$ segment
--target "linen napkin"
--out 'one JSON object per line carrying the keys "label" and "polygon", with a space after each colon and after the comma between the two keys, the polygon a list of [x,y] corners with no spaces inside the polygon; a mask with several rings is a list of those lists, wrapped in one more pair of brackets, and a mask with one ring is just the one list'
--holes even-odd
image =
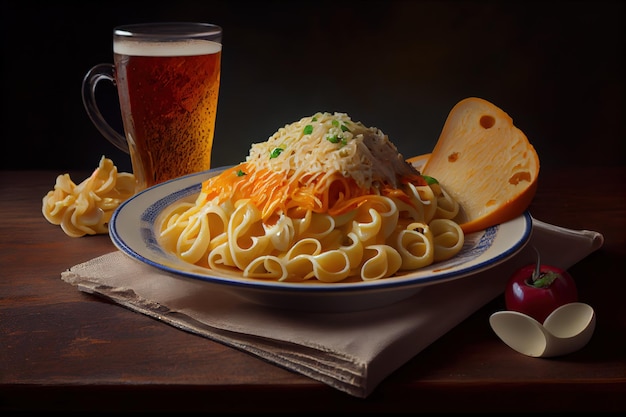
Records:
{"label": "linen napkin", "polygon": [[603,245],[603,237],[599,232],[567,229],[533,219],[533,229],[528,243],[517,255],[496,267],[470,277],[427,286],[408,298],[390,305],[362,311],[333,313],[290,311],[256,304],[204,282],[180,279],[132,259],[118,250],[75,266],[62,273],[62,280],[77,286],[79,290],[104,297],[120,305],[186,331],[194,333],[257,356],[277,365],[309,377],[356,397],[365,398],[391,373],[477,310],[503,292],[509,277],[517,268],[536,261],[535,247],[541,255],[541,262],[567,269]]}

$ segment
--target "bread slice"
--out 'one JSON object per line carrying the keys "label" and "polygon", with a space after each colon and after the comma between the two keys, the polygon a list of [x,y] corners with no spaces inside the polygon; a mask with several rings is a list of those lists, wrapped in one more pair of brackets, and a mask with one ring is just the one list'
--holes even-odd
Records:
{"label": "bread slice", "polygon": [[462,210],[457,219],[464,233],[472,233],[512,219],[522,214],[529,206],[536,192],[540,165],[538,155],[524,133],[514,125],[511,117],[495,105],[483,99],[471,97],[461,101],[453,107],[449,114],[439,138],[430,156],[423,166],[422,174],[435,178],[448,193],[460,203]]}

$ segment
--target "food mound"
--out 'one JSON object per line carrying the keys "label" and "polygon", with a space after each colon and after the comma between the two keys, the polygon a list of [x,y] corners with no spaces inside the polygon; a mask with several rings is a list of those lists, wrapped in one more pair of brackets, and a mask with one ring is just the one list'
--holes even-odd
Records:
{"label": "food mound", "polygon": [[282,127],[265,142],[253,144],[245,161],[204,181],[196,201],[180,201],[165,209],[158,239],[164,247],[186,262],[224,272],[240,271],[244,277],[280,281],[305,281],[340,282],[349,277],[357,277],[365,281],[387,278],[404,271],[415,270],[439,261],[451,258],[461,250],[464,240],[463,232],[453,219],[459,211],[459,204],[450,197],[435,179],[423,176],[405,160],[385,134],[377,128],[365,126],[342,113],[319,113]]}

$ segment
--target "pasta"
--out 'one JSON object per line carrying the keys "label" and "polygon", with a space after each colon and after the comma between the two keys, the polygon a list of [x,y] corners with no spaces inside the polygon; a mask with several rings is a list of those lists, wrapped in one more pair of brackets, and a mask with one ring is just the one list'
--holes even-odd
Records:
{"label": "pasta", "polygon": [[111,160],[102,156],[98,167],[89,178],[77,185],[73,182],[68,174],[59,175],[53,190],[49,191],[43,199],[42,204],[42,213],[49,222],[55,225],[60,225],[63,231],[70,237],[80,237],[87,235],[104,234],[108,233],[108,224],[115,209],[124,201],[132,196],[135,191],[135,178],[133,174],[127,173],[118,173],[117,169]]}
{"label": "pasta", "polygon": [[451,220],[458,214],[459,206],[434,179],[423,176],[405,160],[382,131],[354,121],[345,113],[319,113],[282,127],[265,142],[253,144],[245,161],[203,182],[201,191],[195,201],[175,203],[164,212],[159,228],[159,239],[165,249],[187,262],[219,271],[241,271],[244,277],[269,280],[339,282],[354,276],[366,281],[387,278],[408,270],[413,270],[453,257],[463,247],[464,235],[458,224]]}

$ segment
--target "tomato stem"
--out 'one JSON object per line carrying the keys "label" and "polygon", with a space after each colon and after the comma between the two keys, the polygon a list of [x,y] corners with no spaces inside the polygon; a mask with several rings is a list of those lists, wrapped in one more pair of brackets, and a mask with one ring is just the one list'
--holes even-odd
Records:
{"label": "tomato stem", "polygon": [[541,263],[540,254],[536,247],[532,246],[535,251],[537,255],[536,265],[531,277],[533,283],[540,278],[541,273],[540,271],[540,267]]}
{"label": "tomato stem", "polygon": [[541,273],[537,279],[533,277],[531,282],[529,282],[529,286],[530,285],[537,288],[547,288],[561,275],[556,272],[552,271],[546,271],[548,272]]}

